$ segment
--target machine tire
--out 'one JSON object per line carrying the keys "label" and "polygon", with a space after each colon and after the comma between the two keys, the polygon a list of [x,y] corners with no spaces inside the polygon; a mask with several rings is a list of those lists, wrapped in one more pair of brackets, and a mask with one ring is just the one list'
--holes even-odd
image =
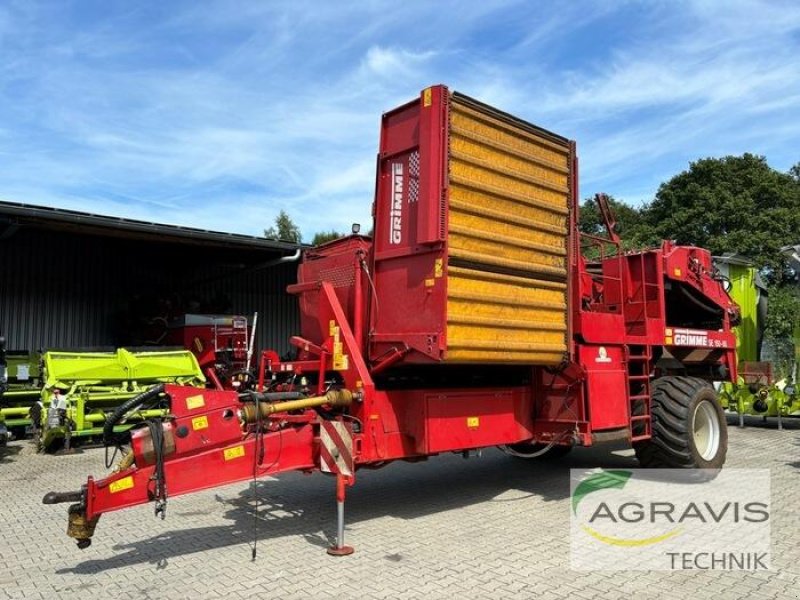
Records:
{"label": "machine tire", "polygon": [[[542,455],[534,457],[528,457],[511,455],[524,460],[554,460],[562,458],[571,452],[573,446],[559,445],[554,445]],[[518,443],[508,445],[508,449],[524,454],[537,452],[545,448],[547,444],[535,443]]]}
{"label": "machine tire", "polygon": [[720,469],[725,463],[728,439],[725,417],[714,390],[707,382],[699,378],[682,376],[667,376],[656,380],[652,386],[652,438],[634,445],[636,455],[642,467],[657,468]]}

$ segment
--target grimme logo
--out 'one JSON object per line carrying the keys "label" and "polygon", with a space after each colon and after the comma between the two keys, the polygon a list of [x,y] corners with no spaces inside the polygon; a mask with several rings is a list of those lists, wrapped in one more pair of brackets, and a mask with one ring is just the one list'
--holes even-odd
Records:
{"label": "grimme logo", "polygon": [[402,217],[404,186],[404,170],[403,163],[396,162],[392,164],[392,179],[391,202],[389,216],[390,225],[389,240],[390,244],[399,244],[402,240]]}
{"label": "grimme logo", "polygon": [[[731,480],[730,470],[701,477],[683,470],[607,470],[586,474],[573,481],[571,502],[573,568],[630,569],[703,569],[756,570],[769,569],[769,499],[768,472],[759,479],[767,484],[755,490],[751,488],[752,479]],[[748,481],[747,489],[742,489],[741,481]]]}
{"label": "grimme logo", "polygon": [[676,329],[674,337],[674,345],[709,346],[707,333],[701,330]]}

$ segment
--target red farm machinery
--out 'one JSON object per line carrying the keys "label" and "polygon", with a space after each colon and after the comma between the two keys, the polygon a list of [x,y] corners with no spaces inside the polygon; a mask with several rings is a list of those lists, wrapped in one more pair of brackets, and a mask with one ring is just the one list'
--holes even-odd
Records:
{"label": "red farm machinery", "polygon": [[[100,514],[153,501],[162,515],[168,497],[287,471],[323,471],[337,478],[338,538],[332,554],[350,553],[343,539],[343,509],[346,489],[354,484],[360,467],[379,467],[397,460],[418,461],[443,452],[466,453],[494,445],[522,458],[563,454],[573,447],[627,439],[643,467],[719,468],[724,464],[727,447],[726,423],[711,382],[736,380],[735,326],[739,309],[722,287],[707,250],[664,242],[659,249],[623,252],[604,196],[597,196],[608,235],[582,235],[576,225],[579,192],[575,143],[440,85],[424,89],[417,99],[383,115],[377,169],[373,238],[353,235],[306,251],[295,284],[288,287],[301,306],[301,332],[290,340],[297,353],[287,362],[272,351],[261,352],[255,390],[238,392],[165,385],[154,387],[119,407],[106,422],[107,444],[130,446],[110,476],[89,480],[76,492],[50,492],[44,503],[70,502],[68,534],[88,547]],[[114,437],[114,424],[140,408],[168,408],[167,416],[133,429],[123,441]]]}

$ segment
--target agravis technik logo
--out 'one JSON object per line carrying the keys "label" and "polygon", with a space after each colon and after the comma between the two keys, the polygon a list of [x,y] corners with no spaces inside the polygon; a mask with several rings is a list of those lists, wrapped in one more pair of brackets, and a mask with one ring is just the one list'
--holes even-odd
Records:
{"label": "agravis technik logo", "polygon": [[[670,538],[680,533],[681,528],[677,527],[659,535],[640,538],[620,538],[610,535],[603,534],[593,527],[594,521],[602,519],[610,519],[615,522],[614,513],[606,502],[601,502],[589,519],[589,523],[582,525],[583,530],[596,539],[606,544],[631,547],[652,545]],[[601,471],[589,476],[580,483],[572,495],[572,505],[573,513],[577,516],[577,506],[584,497],[593,492],[615,488],[623,489],[631,476],[632,471]],[[621,504],[619,518],[633,520],[643,517],[642,506],[630,503]]]}
{"label": "agravis technik logo", "polygon": [[757,570],[769,569],[770,520],[769,471],[728,469],[720,472],[630,469],[624,470],[572,471],[571,500],[571,565],[576,569],[653,570],[696,569]]}

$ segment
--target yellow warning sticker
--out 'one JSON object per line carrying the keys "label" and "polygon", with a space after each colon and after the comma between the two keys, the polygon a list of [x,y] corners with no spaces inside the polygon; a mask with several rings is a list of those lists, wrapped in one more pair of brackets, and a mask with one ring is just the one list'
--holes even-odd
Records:
{"label": "yellow warning sticker", "polygon": [[196,417],[192,419],[192,426],[193,430],[198,430],[208,428],[208,419],[206,415]]}
{"label": "yellow warning sticker", "polygon": [[242,457],[245,455],[245,450],[243,445],[239,445],[231,448],[225,449],[223,452],[225,462]]}
{"label": "yellow warning sticker", "polygon": [[431,88],[426,88],[423,92],[423,106],[426,107],[430,106],[432,102],[432,92]]}
{"label": "yellow warning sticker", "polygon": [[339,371],[345,371],[349,369],[349,356],[340,352],[337,355],[335,352],[333,359],[333,369]]}
{"label": "yellow warning sticker", "polygon": [[434,278],[430,278],[425,280],[425,286],[428,287],[433,287],[435,284],[435,280]]}
{"label": "yellow warning sticker", "polygon": [[110,483],[109,488],[110,493],[114,494],[134,487],[134,481],[132,476],[128,476],[123,478],[116,481]]}
{"label": "yellow warning sticker", "polygon": [[467,427],[470,428],[478,428],[480,424],[479,419],[480,418],[476,416],[474,417],[468,417],[467,420]]}
{"label": "yellow warning sticker", "polygon": [[206,406],[205,405],[204,398],[202,394],[198,395],[186,397],[186,404],[187,410],[192,410]]}
{"label": "yellow warning sticker", "polygon": [[682,272],[680,268],[674,268],[674,276],[676,277],[680,277],[682,276]]}
{"label": "yellow warning sticker", "polygon": [[443,259],[439,258],[435,260],[434,271],[434,276],[437,278],[441,278],[443,275]]}

